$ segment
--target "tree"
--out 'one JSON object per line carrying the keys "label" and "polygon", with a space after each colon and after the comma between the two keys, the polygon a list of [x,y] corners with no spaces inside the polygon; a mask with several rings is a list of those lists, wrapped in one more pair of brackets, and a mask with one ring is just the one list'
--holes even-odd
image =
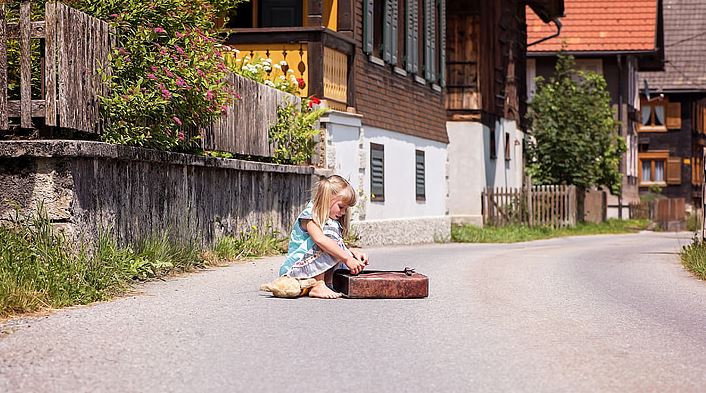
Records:
{"label": "tree", "polygon": [[537,92],[529,105],[528,118],[532,135],[529,142],[527,152],[528,157],[527,172],[536,184],[558,184],[575,185],[580,191],[595,186],[606,186],[614,194],[619,194],[621,187],[620,159],[622,153],[626,150],[624,140],[617,133],[618,123],[615,119],[603,76],[592,72],[576,72],[574,57],[560,53],[554,74],[547,83],[542,77],[537,77]]}

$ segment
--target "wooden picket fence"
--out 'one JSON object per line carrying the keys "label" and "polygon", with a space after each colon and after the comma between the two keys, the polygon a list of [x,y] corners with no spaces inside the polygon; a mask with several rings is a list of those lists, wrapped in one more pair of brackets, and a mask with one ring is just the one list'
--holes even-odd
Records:
{"label": "wooden picket fence", "polygon": [[[45,21],[30,21],[30,0],[23,0],[20,5],[18,22],[7,22],[8,5],[0,1],[0,132],[18,127],[22,129],[60,128],[100,135],[105,125],[99,114],[99,97],[109,94],[107,85],[102,82],[98,69],[103,68],[109,77],[110,71],[108,56],[117,46],[117,33],[105,22],[58,2],[45,2]],[[268,136],[268,129],[277,122],[277,108],[291,102],[298,106],[302,99],[231,73],[229,79],[240,98],[226,110],[226,114],[206,128],[201,147],[207,150],[214,150],[270,158],[273,148]],[[8,45],[19,41],[20,53],[20,98],[8,97]],[[40,91],[32,91],[32,61],[31,40],[39,40],[43,58],[33,60],[41,62]]]}
{"label": "wooden picket fence", "polygon": [[486,188],[482,193],[482,204],[484,225],[499,226],[514,224],[521,224],[531,226],[572,227],[576,225],[577,210],[576,186],[554,185],[544,185],[518,188],[499,187],[493,188]]}
{"label": "wooden picket fence", "polygon": [[[43,118],[46,126],[59,127],[98,134],[102,126],[98,110],[98,96],[106,94],[106,87],[101,81],[97,69],[108,63],[108,56],[115,42],[110,27],[107,23],[58,2],[46,2],[45,7],[45,20],[32,22],[30,18],[30,1],[25,0],[20,3],[18,23],[7,23],[7,10],[5,2],[0,3],[0,130],[9,130],[9,118],[19,118],[19,126],[25,129],[36,128],[31,118]],[[20,83],[20,100],[8,100],[8,62],[7,55],[8,43],[14,40],[19,43]],[[31,43],[32,39],[39,39],[43,45],[44,57],[40,60],[43,65],[41,72],[41,98],[32,100]]]}

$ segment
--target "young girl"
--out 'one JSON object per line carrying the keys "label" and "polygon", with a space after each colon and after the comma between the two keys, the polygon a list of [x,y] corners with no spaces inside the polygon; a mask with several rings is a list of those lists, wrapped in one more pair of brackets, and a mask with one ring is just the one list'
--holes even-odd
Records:
{"label": "young girl", "polygon": [[294,223],[288,248],[288,255],[280,269],[280,277],[285,275],[296,278],[313,278],[318,282],[310,289],[309,296],[328,299],[339,298],[341,294],[333,291],[326,285],[331,283],[334,271],[341,262],[354,274],[359,274],[368,263],[368,255],[350,250],[342,241],[348,229],[349,215],[348,208],[356,204],[356,192],[347,181],[338,175],[333,175],[317,182],[314,188],[312,199]]}

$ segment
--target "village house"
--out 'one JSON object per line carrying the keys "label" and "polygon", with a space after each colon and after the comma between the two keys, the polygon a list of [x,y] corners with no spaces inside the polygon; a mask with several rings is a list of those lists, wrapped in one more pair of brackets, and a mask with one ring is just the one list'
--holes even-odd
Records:
{"label": "village house", "polygon": [[702,203],[703,165],[703,148],[706,144],[706,29],[706,4],[701,2],[688,2],[681,0],[665,0],[663,6],[665,38],[665,68],[663,72],[639,72],[639,78],[642,89],[638,134],[639,184],[641,193],[659,189],[662,195],[672,198],[684,198],[687,204],[700,207]]}
{"label": "village house", "polygon": [[[566,0],[565,5],[565,16],[560,25],[550,26],[530,13],[527,18],[528,46],[527,75],[527,91],[530,100],[536,88],[535,77],[541,76],[547,79],[553,74],[557,53],[562,50],[575,57],[577,69],[584,71],[592,71],[603,75],[606,81],[617,120],[620,124],[619,133],[626,140],[627,150],[621,162],[622,190],[621,195],[609,195],[607,202],[607,218],[629,218],[629,204],[639,203],[640,173],[638,151],[639,140],[638,136],[640,105],[638,71],[658,71],[663,69],[663,57],[664,53],[661,0],[636,0],[629,3],[603,0]],[[553,33],[554,37],[545,39]]]}
{"label": "village house", "polygon": [[[522,184],[522,133],[519,125],[524,113],[524,3],[453,0],[386,1],[382,0],[297,0],[287,1],[255,0],[236,9],[224,31],[231,33],[226,41],[240,50],[239,58],[259,56],[271,58],[275,63],[284,60],[306,84],[303,95],[316,95],[331,109],[322,119],[324,149],[318,164],[344,176],[359,190],[361,201],[355,213],[354,226],[363,244],[382,244],[426,242],[449,238],[451,218],[481,224],[480,194],[485,186]],[[561,0],[527,2],[547,21],[562,14]]]}
{"label": "village house", "polygon": [[448,0],[448,35],[446,47],[447,85],[445,100],[449,141],[449,213],[454,223],[483,225],[482,193],[485,188],[504,187],[522,187],[524,179],[524,157],[523,153],[526,105],[525,79],[526,27],[524,23],[526,13],[532,14],[543,24],[559,18],[563,13],[563,0],[550,0],[519,2],[514,1]]}

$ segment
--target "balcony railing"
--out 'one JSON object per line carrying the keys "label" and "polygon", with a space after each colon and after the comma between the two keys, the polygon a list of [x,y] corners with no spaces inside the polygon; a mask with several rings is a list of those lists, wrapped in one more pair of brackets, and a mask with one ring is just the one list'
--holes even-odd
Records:
{"label": "balcony railing", "polygon": [[303,97],[313,95],[326,101],[327,106],[333,109],[344,111],[349,107],[354,107],[353,81],[352,75],[355,47],[355,41],[341,34],[323,27],[278,27],[276,28],[260,28],[228,29],[223,32],[229,34],[224,42],[240,50],[239,57],[247,56],[269,58],[276,64],[285,59],[289,68],[294,70],[296,77],[304,79],[306,86],[302,93]]}

